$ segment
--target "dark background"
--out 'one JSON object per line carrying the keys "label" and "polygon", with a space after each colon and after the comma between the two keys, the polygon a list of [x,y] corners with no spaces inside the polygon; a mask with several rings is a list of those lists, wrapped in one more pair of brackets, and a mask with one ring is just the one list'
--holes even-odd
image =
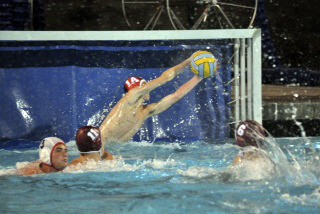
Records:
{"label": "dark background", "polygon": [[320,21],[319,17],[320,13],[320,3],[316,0],[266,0],[266,15],[269,21],[269,27],[277,56],[282,66],[307,69],[319,71],[320,65],[319,59],[320,51]]}
{"label": "dark background", "polygon": [[[259,0],[259,6],[255,26],[263,29],[265,43],[268,47],[264,47],[264,68],[275,68],[275,66],[289,68],[300,68],[319,72],[320,68],[319,56],[320,52],[320,4],[318,0]],[[124,18],[120,0],[80,0],[76,1],[60,0],[48,0],[43,3],[45,23],[42,29],[47,30],[136,30],[127,26]],[[171,24],[158,27],[156,25],[155,29],[172,29]],[[144,10],[135,9],[137,13],[145,13],[149,10],[147,6]],[[180,4],[188,4],[188,0],[184,3]],[[269,59],[271,53],[273,59]],[[166,19],[163,15],[162,19]],[[181,6],[182,10],[185,7]]]}
{"label": "dark background", "polygon": [[[32,0],[33,4],[30,7],[29,0],[0,0],[0,30],[31,30],[64,31],[86,31],[139,30],[143,29],[143,25],[149,20],[150,13],[156,9],[148,4],[134,4],[131,8],[127,5],[126,9],[133,24],[130,28],[126,23],[122,9],[121,0]],[[255,20],[254,27],[262,28],[263,36],[263,68],[302,69],[301,71],[311,71],[319,73],[320,67],[319,57],[320,51],[320,4],[318,0],[258,0],[258,7],[257,16]],[[196,0],[170,0],[172,6],[177,5],[179,12],[178,16],[192,23],[202,9],[199,5]],[[236,25],[247,19],[248,14],[243,11],[234,10],[232,13],[235,19],[231,20],[237,27],[248,27],[243,25]],[[173,29],[165,12],[164,12],[154,30]],[[242,3],[240,2],[254,2],[254,0],[224,0],[227,2]],[[31,8],[33,9],[33,20],[29,20]],[[159,5],[165,5],[165,0],[158,0]],[[210,29],[216,26],[204,26]],[[152,0],[146,0],[147,3]],[[127,2],[131,0],[124,0]]]}

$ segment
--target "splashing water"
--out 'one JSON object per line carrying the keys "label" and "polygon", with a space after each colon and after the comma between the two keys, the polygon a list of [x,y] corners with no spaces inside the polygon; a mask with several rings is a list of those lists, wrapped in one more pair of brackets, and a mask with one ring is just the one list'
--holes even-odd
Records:
{"label": "splashing water", "polygon": [[[299,159],[293,155],[291,153],[288,149],[285,149],[287,153],[287,157],[285,154],[282,150],[278,145],[276,141],[277,140],[273,138],[270,133],[268,133],[270,137],[269,136],[265,142],[266,146],[266,150],[271,158],[274,162],[276,166],[276,170],[278,173],[279,177],[284,177],[287,182],[292,183],[298,185],[300,185],[308,183],[313,183],[317,182],[317,180],[315,176],[305,167],[303,166],[306,164],[303,164],[301,159]],[[291,162],[289,160],[290,158]]]}
{"label": "splashing water", "polygon": [[[39,153],[35,150],[0,150],[1,165],[0,170],[0,187],[2,191],[0,198],[6,205],[0,207],[1,213],[19,213],[27,208],[31,212],[43,212],[48,209],[52,210],[59,209],[67,212],[71,210],[93,211],[98,212],[105,211],[105,207],[109,207],[111,213],[143,213],[147,209],[153,213],[169,213],[174,210],[178,213],[195,212],[210,213],[213,209],[220,213],[268,213],[274,212],[281,213],[308,212],[316,213],[319,209],[319,174],[309,172],[304,169],[301,159],[304,153],[298,151],[298,146],[292,138],[286,141],[280,139],[274,139],[270,137],[268,145],[275,147],[265,151],[275,163],[277,168],[277,174],[266,173],[262,170],[264,162],[249,163],[242,171],[233,171],[229,168],[239,150],[231,139],[229,143],[217,145],[199,142],[185,144],[181,143],[167,143],[132,142],[125,144],[113,144],[108,146],[109,151],[116,157],[113,161],[90,162],[77,168],[67,168],[64,172],[26,177],[12,175],[16,162],[35,161]],[[68,143],[71,160],[79,156],[73,141]],[[300,146],[304,141],[300,138],[296,140]],[[283,148],[289,148],[286,153],[281,152]],[[39,200],[45,205],[39,207]],[[296,165],[295,161],[300,164],[300,170]],[[66,207],[61,205],[68,201]],[[286,159],[289,154],[292,158]],[[17,200],[22,197],[26,200]]]}

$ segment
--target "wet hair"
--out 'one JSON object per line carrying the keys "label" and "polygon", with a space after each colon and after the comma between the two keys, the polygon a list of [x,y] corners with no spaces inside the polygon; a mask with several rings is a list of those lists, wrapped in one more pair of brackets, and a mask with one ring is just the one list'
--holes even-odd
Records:
{"label": "wet hair", "polygon": [[265,129],[262,125],[255,121],[251,120],[246,120],[241,122],[240,123],[236,129],[236,142],[238,146],[242,147],[249,146],[253,146],[259,148],[263,146],[263,141],[268,135],[267,131]]}
{"label": "wet hair", "polygon": [[146,83],[146,82],[143,78],[139,77],[129,77],[126,81],[124,85],[124,89],[126,93],[127,92],[132,89],[138,86],[140,86],[144,83]]}
{"label": "wet hair", "polygon": [[79,128],[76,135],[76,142],[78,149],[80,152],[81,153],[89,153],[96,152],[100,151],[102,145],[101,140],[101,133],[99,128],[91,126],[82,126],[84,127]]}

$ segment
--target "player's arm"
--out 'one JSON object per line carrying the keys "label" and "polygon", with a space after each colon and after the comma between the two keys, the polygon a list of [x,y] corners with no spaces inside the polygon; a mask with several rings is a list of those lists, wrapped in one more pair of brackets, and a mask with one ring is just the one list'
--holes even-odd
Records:
{"label": "player's arm", "polygon": [[191,57],[177,65],[163,72],[161,76],[153,80],[152,80],[146,84],[142,85],[141,87],[137,87],[129,91],[126,95],[126,101],[130,103],[134,103],[141,99],[141,97],[145,96],[145,94],[149,93],[153,90],[159,87],[172,80],[180,74],[186,70],[185,68],[190,65]]}
{"label": "player's arm", "polygon": [[17,170],[17,171],[19,175],[28,176],[34,175],[36,174],[40,174],[41,172],[40,168],[39,167],[40,162],[36,161],[38,162],[34,162],[30,163],[26,166]]}
{"label": "player's arm", "polygon": [[142,95],[148,93],[157,88],[172,80],[180,74],[187,70],[185,68],[190,65],[191,57],[189,58],[177,65],[163,72],[161,76],[149,82],[141,87],[137,89],[137,93]]}
{"label": "player's arm", "polygon": [[150,117],[161,113],[169,108],[176,103],[192,90],[203,78],[198,77],[200,76],[196,76],[184,84],[174,93],[167,96],[162,99],[157,103],[152,104],[148,105],[147,109],[149,112],[148,116]]}

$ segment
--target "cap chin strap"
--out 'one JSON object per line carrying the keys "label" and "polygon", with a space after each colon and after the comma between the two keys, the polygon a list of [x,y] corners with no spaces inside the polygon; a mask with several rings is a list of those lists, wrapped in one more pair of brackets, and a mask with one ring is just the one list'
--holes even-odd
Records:
{"label": "cap chin strap", "polygon": [[99,153],[101,159],[102,155],[103,157],[104,151],[103,152],[102,148],[98,151],[94,151],[84,152],[80,152],[80,154],[92,154]]}
{"label": "cap chin strap", "polygon": [[101,149],[97,151],[95,151],[81,152],[80,150],[80,154],[89,154],[100,153],[101,155]]}
{"label": "cap chin strap", "polygon": [[102,149],[102,148],[98,151],[100,151],[100,158],[103,156],[104,152]]}

